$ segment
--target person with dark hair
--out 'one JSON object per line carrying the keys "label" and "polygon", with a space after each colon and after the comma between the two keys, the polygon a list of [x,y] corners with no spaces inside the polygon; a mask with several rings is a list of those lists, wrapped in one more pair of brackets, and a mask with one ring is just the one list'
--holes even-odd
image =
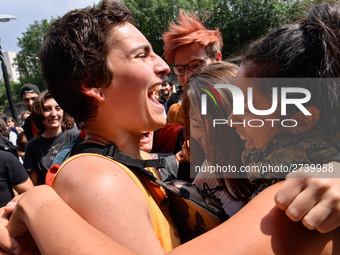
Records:
{"label": "person with dark hair", "polygon": [[[33,103],[36,97],[40,94],[40,90],[39,89],[36,85],[32,84],[26,84],[20,88],[20,95],[27,110],[31,112],[32,110]],[[26,136],[28,141],[32,139],[33,138],[38,136],[38,131],[34,124],[33,124],[30,116],[28,116],[25,121],[23,127]]]}
{"label": "person with dark hair", "polygon": [[24,166],[28,172],[32,181],[35,186],[45,184],[45,180],[46,174],[58,152],[78,135],[79,131],[73,128],[74,123],[72,118],[62,110],[48,91],[44,91],[36,98],[32,108],[32,119],[34,123],[41,135],[38,137],[33,139],[27,143],[25,151]]}
{"label": "person with dark hair", "polygon": [[26,119],[30,116],[31,112],[27,110],[23,111],[22,111],[20,115],[20,120],[22,126],[24,124]]}
{"label": "person with dark hair", "polygon": [[[242,154],[242,161],[248,165],[265,165],[269,164],[294,165],[294,162],[306,166],[301,170],[304,174],[297,170],[289,175],[283,187],[275,197],[277,205],[294,221],[301,221],[308,229],[317,229],[322,232],[329,231],[340,225],[340,206],[338,200],[339,184],[337,178],[319,178],[316,174],[314,179],[308,178],[313,176],[313,166],[321,165],[328,171],[326,177],[332,177],[337,163],[333,162],[326,164],[336,153],[340,149],[332,146],[331,142],[335,134],[336,120],[339,110],[339,90],[338,79],[340,75],[340,34],[339,30],[340,22],[340,7],[338,3],[325,3],[316,6],[309,11],[308,15],[297,24],[282,27],[274,31],[267,36],[256,41],[247,50],[242,58],[242,63],[237,75],[236,83],[246,95],[251,86],[253,90],[253,104],[260,109],[270,109],[270,99],[273,88],[298,87],[307,89],[310,93],[311,97],[308,103],[304,104],[310,115],[306,115],[294,108],[288,108],[286,117],[297,121],[296,126],[290,128],[279,126],[277,122],[271,126],[266,123],[260,128],[236,125],[237,132],[246,142],[247,151]],[[267,187],[280,180],[284,175],[279,178],[275,174],[263,179],[256,178],[256,173],[250,174],[251,181],[257,194]],[[244,116],[231,116],[229,120],[239,123],[253,118],[260,119],[282,119],[277,110],[270,116],[258,116],[250,112],[247,104]]]}
{"label": "person with dark hair", "polygon": [[23,130],[20,126],[12,117],[8,117],[7,120],[7,124],[9,128],[15,132],[17,133],[15,134],[17,134],[23,131]]}
{"label": "person with dark hair", "polygon": [[[25,154],[25,148],[28,141],[27,140],[24,129],[23,131],[19,132],[17,137],[16,144],[18,147],[17,151],[20,161],[23,163],[24,158]],[[21,111],[20,118],[22,129],[26,121],[25,120],[31,115],[31,112],[27,110],[26,110],[22,112]],[[29,122],[31,123],[31,121],[29,118]]]}
{"label": "person with dark hair", "polygon": [[[10,130],[6,122],[7,118],[8,117],[4,114],[1,114],[0,123],[0,150],[2,150],[10,152],[17,157],[18,157],[18,155],[16,149],[17,149],[15,140],[13,144],[13,138],[17,136],[14,132]],[[9,138],[13,137],[12,138],[12,139]]]}
{"label": "person with dark hair", "polygon": [[[27,233],[30,232],[42,254],[66,253],[71,254],[161,254],[169,252],[173,254],[226,254],[263,254],[329,254],[339,252],[339,229],[326,234],[308,230],[299,223],[292,222],[274,204],[274,195],[281,185],[279,183],[266,189],[226,222],[189,242],[180,245],[170,217],[157,204],[157,192],[152,192],[141,177],[136,175],[128,168],[106,157],[93,154],[78,154],[65,161],[54,178],[53,189],[45,185],[34,188],[23,195],[6,226],[6,216],[2,220],[0,246],[8,251],[19,253],[26,246],[20,246],[14,238],[21,238],[20,242],[33,241]],[[53,23],[44,39],[40,56],[43,72],[50,90],[52,94],[66,112],[72,113],[78,122],[82,122],[86,134],[85,143],[108,144],[115,144],[119,150],[136,158],[148,158],[148,155],[140,152],[140,138],[143,132],[156,130],[164,125],[163,107],[152,98],[152,92],[162,84],[162,77],[169,72],[169,68],[162,59],[153,52],[151,46],[143,35],[131,23],[131,12],[120,2],[103,0],[99,6],[72,11]],[[101,57],[95,63],[94,52]],[[83,111],[74,111],[74,105]]]}
{"label": "person with dark hair", "polygon": [[170,97],[173,93],[173,86],[174,86],[172,82],[167,75],[163,79],[163,81],[161,93],[161,97],[159,101],[163,105],[165,109],[165,110],[166,115],[168,110],[167,103]]}

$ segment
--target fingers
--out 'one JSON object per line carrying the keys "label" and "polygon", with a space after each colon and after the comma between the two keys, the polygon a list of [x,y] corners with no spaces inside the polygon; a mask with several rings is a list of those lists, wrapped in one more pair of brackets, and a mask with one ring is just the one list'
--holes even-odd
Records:
{"label": "fingers", "polygon": [[297,178],[288,178],[290,179],[286,179],[286,180],[282,186],[276,194],[274,198],[276,204],[278,208],[284,211],[294,200],[302,191],[306,186],[306,181],[305,179]]}
{"label": "fingers", "polygon": [[[321,198],[323,194],[323,193],[313,187],[309,186],[308,186],[299,193],[287,207],[285,210],[286,214],[290,219],[294,221],[298,221],[302,219],[306,214],[310,212],[311,209],[317,205]],[[303,183],[307,183],[307,181]]]}
{"label": "fingers", "polygon": [[335,195],[330,195],[326,193],[325,197],[321,198],[319,203],[318,203],[303,217],[302,222],[307,228],[312,230],[315,229],[322,233],[326,233],[340,226],[340,208],[339,199],[337,199]]}
{"label": "fingers", "polygon": [[[340,226],[340,180],[335,178],[331,179],[323,178],[287,178],[285,182],[275,196],[275,202],[278,208],[285,211],[286,215],[293,221],[297,221],[301,220],[304,226],[310,230],[317,229],[319,232],[324,233],[328,232]],[[306,177],[307,173],[292,173],[289,177]]]}
{"label": "fingers", "polygon": [[12,213],[14,209],[17,204],[17,202],[10,202],[4,207],[4,211],[9,214],[10,214]]}
{"label": "fingers", "polygon": [[0,228],[0,246],[2,250],[0,254],[7,254],[4,252],[10,252],[14,254],[20,254],[20,246],[18,242],[12,237],[7,228],[8,222],[8,221],[10,214],[6,213],[2,207],[1,209]]}
{"label": "fingers", "polygon": [[181,163],[185,161],[184,157],[183,156],[183,151],[182,150],[180,151],[179,152],[175,154],[175,156],[178,162]]}

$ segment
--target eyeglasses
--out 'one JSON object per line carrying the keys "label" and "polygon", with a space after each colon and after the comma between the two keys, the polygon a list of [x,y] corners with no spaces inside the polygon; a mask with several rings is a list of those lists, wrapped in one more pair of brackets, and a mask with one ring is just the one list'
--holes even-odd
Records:
{"label": "eyeglasses", "polygon": [[192,60],[192,61],[185,65],[175,65],[172,67],[172,71],[178,76],[180,77],[185,75],[186,69],[187,69],[192,72],[196,72],[202,65],[204,61],[212,55],[212,53],[210,54],[201,60],[199,59]]}

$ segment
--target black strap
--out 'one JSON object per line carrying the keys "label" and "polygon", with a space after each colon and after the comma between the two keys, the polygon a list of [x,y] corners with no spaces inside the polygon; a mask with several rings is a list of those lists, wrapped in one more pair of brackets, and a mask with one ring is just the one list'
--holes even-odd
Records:
{"label": "black strap", "polygon": [[133,170],[141,173],[147,178],[157,184],[163,187],[167,185],[162,182],[157,178],[153,175],[153,173],[144,169],[147,167],[164,168],[166,163],[165,158],[154,159],[152,160],[147,160],[137,159],[118,150],[116,146],[112,144],[107,144],[106,146],[94,143],[86,143],[82,144],[75,144],[71,151],[70,156],[82,153],[93,153],[105,156],[125,165]]}

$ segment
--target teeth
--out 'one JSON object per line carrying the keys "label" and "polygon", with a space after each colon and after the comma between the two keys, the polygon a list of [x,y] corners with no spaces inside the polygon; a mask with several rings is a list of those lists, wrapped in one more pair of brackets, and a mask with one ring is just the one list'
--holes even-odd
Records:
{"label": "teeth", "polygon": [[156,85],[155,85],[150,88],[149,87],[148,93],[150,93],[154,91],[160,91],[162,89],[162,85],[160,84]]}
{"label": "teeth", "polygon": [[240,138],[243,140],[247,140],[247,137],[240,135]]}

